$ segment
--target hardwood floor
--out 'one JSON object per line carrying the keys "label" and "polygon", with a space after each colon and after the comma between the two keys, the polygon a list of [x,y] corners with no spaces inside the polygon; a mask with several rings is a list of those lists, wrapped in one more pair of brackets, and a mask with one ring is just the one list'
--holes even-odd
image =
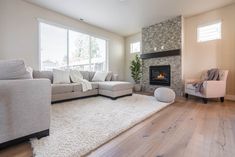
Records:
{"label": "hardwood floor", "polygon": [[[168,107],[132,128],[87,155],[90,157],[164,157],[235,157],[235,102],[230,101],[226,101],[220,104],[219,100],[209,101],[208,104],[203,104],[200,99],[190,99],[186,101],[184,98],[178,98],[176,102]],[[32,151],[30,146],[27,142],[19,145],[0,151],[0,157],[27,157],[32,156]]]}

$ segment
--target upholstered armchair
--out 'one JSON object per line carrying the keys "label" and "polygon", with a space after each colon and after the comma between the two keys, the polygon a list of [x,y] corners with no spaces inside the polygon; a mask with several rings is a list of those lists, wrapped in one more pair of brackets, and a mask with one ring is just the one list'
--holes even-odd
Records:
{"label": "upholstered armchair", "polygon": [[[187,99],[189,95],[191,95],[203,98],[204,103],[207,103],[208,99],[211,98],[220,98],[221,102],[223,102],[226,94],[226,83],[228,74],[228,70],[219,70],[220,81],[211,80],[205,81],[203,83],[203,91],[201,92],[196,92],[196,90],[194,86],[193,87],[193,82],[197,81],[199,80],[186,80],[185,83],[185,96]],[[201,80],[204,80],[205,74],[204,72],[201,77]]]}

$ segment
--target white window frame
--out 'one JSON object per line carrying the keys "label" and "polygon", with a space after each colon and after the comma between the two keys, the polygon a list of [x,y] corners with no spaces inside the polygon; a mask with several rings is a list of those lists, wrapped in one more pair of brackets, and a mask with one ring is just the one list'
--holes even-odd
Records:
{"label": "white window frame", "polygon": [[[39,70],[42,70],[41,59],[41,52],[40,47],[41,49],[41,41],[40,43],[41,37],[40,24],[43,23],[57,27],[62,28],[67,30],[67,68],[71,68],[69,66],[69,30],[81,33],[88,35],[89,35],[89,41],[91,37],[93,37],[98,38],[106,41],[106,52],[105,57],[106,55],[105,64],[105,71],[109,71],[109,51],[108,53],[109,47],[109,39],[90,32],[88,32],[78,29],[67,26],[53,22],[49,21],[39,18],[37,18],[38,24],[38,60]],[[89,59],[89,68],[91,71],[91,59]],[[89,50],[90,55],[91,57],[91,46]]]}
{"label": "white window frame", "polygon": [[[136,53],[140,53],[141,49],[141,42],[139,41],[133,41],[135,42],[131,42],[130,45],[130,53],[132,54]],[[140,50],[138,51],[133,51],[133,45],[136,44],[139,43],[140,46]]]}
{"label": "white window frame", "polygon": [[[215,21],[203,24],[197,26],[197,42],[200,43],[212,41],[216,40],[220,40],[222,37],[222,21],[220,20],[215,20]],[[220,33],[218,38],[211,39],[205,40],[200,39],[200,33],[199,29],[203,27],[206,27],[212,25],[216,25],[214,24],[219,24],[220,26],[220,32],[218,33]]]}

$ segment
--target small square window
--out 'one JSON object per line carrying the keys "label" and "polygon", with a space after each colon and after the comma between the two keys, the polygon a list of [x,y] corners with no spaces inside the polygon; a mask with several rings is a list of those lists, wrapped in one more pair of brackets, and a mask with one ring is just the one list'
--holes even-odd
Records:
{"label": "small square window", "polygon": [[214,40],[221,39],[221,21],[217,22],[211,24],[200,26],[197,28],[197,41],[200,42],[204,42]]}
{"label": "small square window", "polygon": [[136,43],[131,43],[130,46],[130,52],[132,53],[136,53],[140,52],[140,42],[134,42]]}

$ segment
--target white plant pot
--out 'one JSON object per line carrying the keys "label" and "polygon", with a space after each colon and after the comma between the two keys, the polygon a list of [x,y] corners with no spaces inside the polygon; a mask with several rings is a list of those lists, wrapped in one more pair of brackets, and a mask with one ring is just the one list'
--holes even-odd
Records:
{"label": "white plant pot", "polygon": [[134,91],[139,92],[141,91],[141,85],[139,84],[135,84],[134,87]]}

